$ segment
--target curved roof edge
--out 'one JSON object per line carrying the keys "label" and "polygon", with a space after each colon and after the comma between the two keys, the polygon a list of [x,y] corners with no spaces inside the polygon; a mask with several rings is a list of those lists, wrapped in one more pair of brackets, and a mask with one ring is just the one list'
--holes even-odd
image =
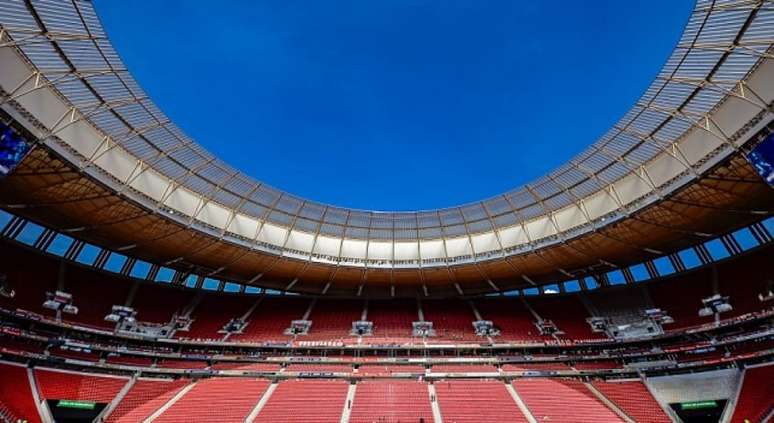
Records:
{"label": "curved roof edge", "polygon": [[395,268],[430,267],[481,261],[522,253],[566,240],[619,220],[683,186],[740,147],[746,133],[767,110],[774,96],[774,64],[770,61],[774,30],[774,10],[761,7],[764,2],[698,1],[678,45],[658,76],[634,107],[597,142],[558,170],[521,188],[478,203],[434,211],[396,213],[368,212],[327,206],[272,189],[226,166],[182,133],[143,93],[110,44],[90,1],[76,1],[65,5],[14,3],[0,11],[0,62],[5,70],[0,77],[0,87],[39,124],[38,136],[47,144],[114,189],[189,226],[245,246],[268,253],[338,265]]}

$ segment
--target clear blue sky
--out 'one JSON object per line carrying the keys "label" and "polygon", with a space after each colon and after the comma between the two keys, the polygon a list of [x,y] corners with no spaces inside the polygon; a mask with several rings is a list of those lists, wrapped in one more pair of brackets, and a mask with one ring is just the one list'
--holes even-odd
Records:
{"label": "clear blue sky", "polygon": [[333,205],[382,210],[410,210],[451,206],[488,197],[530,181],[565,162],[604,133],[633,104],[656,75],[679,38],[692,7],[692,0],[661,0],[572,2],[451,0],[229,1],[96,1],[97,10],[115,46],[139,82],[165,113],[206,148],[241,170],[280,189]]}

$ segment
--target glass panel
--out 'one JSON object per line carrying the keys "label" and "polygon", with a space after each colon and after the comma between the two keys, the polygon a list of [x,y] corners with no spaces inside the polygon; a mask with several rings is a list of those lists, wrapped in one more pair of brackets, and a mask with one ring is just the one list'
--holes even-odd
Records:
{"label": "glass panel", "polygon": [[704,244],[711,256],[713,260],[717,261],[730,256],[729,252],[723,243],[720,239],[714,239]]}
{"label": "glass panel", "polygon": [[564,283],[564,287],[566,292],[576,292],[580,291],[580,284],[578,280],[572,280]]}
{"label": "glass panel", "polygon": [[126,261],[126,256],[116,253],[111,253],[111,254],[106,263],[104,267],[105,269],[116,273],[120,272],[122,267]]}
{"label": "glass panel", "polygon": [[584,279],[587,289],[592,290],[598,288],[599,286],[596,280],[590,277],[584,278]]}
{"label": "glass panel", "polygon": [[641,263],[630,267],[630,271],[635,281],[638,282],[650,279],[650,275],[648,274],[647,269],[645,265]]}
{"label": "glass panel", "polygon": [[660,276],[664,276],[669,275],[675,273],[674,267],[668,257],[664,256],[657,259],[653,261],[654,265]]}
{"label": "glass panel", "polygon": [[232,282],[226,282],[224,285],[224,292],[239,292],[240,288],[240,285]]}
{"label": "glass panel", "polygon": [[43,232],[43,228],[29,221],[18,235],[17,234],[16,240],[28,245],[33,245]]}
{"label": "glass panel", "polygon": [[193,288],[196,286],[197,276],[193,274],[191,274],[186,278],[185,285],[186,287]]}
{"label": "glass panel", "polygon": [[744,228],[737,231],[732,234],[742,249],[746,251],[759,245],[758,241],[755,239],[751,231],[747,228]]}
{"label": "glass panel", "polygon": [[524,295],[527,296],[534,296],[539,294],[539,292],[538,288],[534,287],[536,288],[528,288],[524,290]]}
{"label": "glass panel", "polygon": [[219,283],[220,282],[216,280],[211,278],[205,278],[204,283],[203,281],[202,287],[207,290],[216,290],[218,287]]}
{"label": "glass panel", "polygon": [[151,265],[146,262],[141,260],[137,260],[134,265],[130,273],[130,276],[141,279],[145,279],[150,271]]}
{"label": "glass panel", "polygon": [[169,268],[163,267],[162,266],[156,276],[156,281],[159,282],[166,283],[170,283],[172,280],[174,276],[174,270]]}
{"label": "glass panel", "polygon": [[618,270],[614,270],[607,273],[608,279],[610,285],[618,285],[625,284],[626,282],[625,278],[622,271]]}
{"label": "glass panel", "polygon": [[698,267],[702,264],[696,252],[692,248],[688,248],[678,253],[684,264],[687,269]]}
{"label": "glass panel", "polygon": [[58,256],[63,256],[67,251],[67,250],[72,244],[74,240],[70,237],[66,235],[62,234],[57,234],[49,246],[47,252],[54,254]]}
{"label": "glass panel", "polygon": [[0,210],[0,229],[3,229],[13,217],[14,216],[1,209]]}
{"label": "glass panel", "polygon": [[766,228],[770,235],[774,236],[774,217],[771,217],[761,223]]}
{"label": "glass panel", "polygon": [[96,258],[101,249],[98,248],[90,244],[86,244],[78,256],[76,261],[82,264],[93,265]]}

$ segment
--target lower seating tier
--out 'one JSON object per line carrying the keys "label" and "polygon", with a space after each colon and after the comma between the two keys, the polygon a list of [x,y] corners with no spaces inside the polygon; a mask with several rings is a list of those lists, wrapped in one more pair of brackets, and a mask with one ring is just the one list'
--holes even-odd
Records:
{"label": "lower seating tier", "polygon": [[114,376],[101,376],[50,369],[43,369],[37,368],[35,372],[39,393],[42,399],[61,400],[91,401],[99,403],[110,403],[127,383],[129,378]]}
{"label": "lower seating tier", "polygon": [[129,423],[143,421],[160,408],[166,403],[185,386],[190,382],[186,380],[138,379],[134,384],[111,414],[107,417],[106,422],[113,423]]}
{"label": "lower seating tier", "polygon": [[260,423],[302,423],[306,422],[327,423],[338,423],[345,405],[349,383],[343,380],[287,380],[279,383],[277,387],[254,421]]}
{"label": "lower seating tier", "polygon": [[613,403],[627,415],[639,423],[669,423],[670,419],[643,383],[635,380],[635,381],[610,382],[596,381],[591,384],[602,394]]}
{"label": "lower seating tier", "polygon": [[539,421],[572,422],[577,423],[622,422],[622,419],[597,398],[593,394],[582,382],[576,380],[554,379],[518,379],[513,382],[515,388],[534,417]]}
{"label": "lower seating tier", "polygon": [[392,422],[417,422],[421,419],[428,423],[434,420],[431,407],[427,384],[411,380],[390,380],[388,381],[366,381],[358,383],[349,421],[353,423]]}
{"label": "lower seating tier", "polygon": [[2,363],[0,366],[0,402],[8,415],[17,420],[26,421],[30,423],[36,423],[41,421],[31,391],[27,370],[24,366]]}
{"label": "lower seating tier", "polygon": [[194,421],[212,421],[241,423],[258,403],[270,383],[268,380],[240,378],[213,378],[199,381],[187,392],[159,416],[154,422],[159,423],[172,423]]}
{"label": "lower seating tier", "polygon": [[741,388],[731,423],[756,422],[761,422],[774,411],[774,363],[766,366],[749,368],[745,370]]}
{"label": "lower seating tier", "polygon": [[496,422],[528,422],[517,406],[513,398],[508,392],[504,383],[500,381],[476,380],[456,380],[454,381],[439,381],[434,384],[437,398],[444,421],[461,423]]}

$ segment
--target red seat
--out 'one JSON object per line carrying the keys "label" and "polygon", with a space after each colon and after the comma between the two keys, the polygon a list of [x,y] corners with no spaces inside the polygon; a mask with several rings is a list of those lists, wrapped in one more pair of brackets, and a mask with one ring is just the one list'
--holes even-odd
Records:
{"label": "red seat", "polygon": [[279,422],[288,423],[300,423],[309,422],[324,423],[328,422],[335,423],[339,422],[347,395],[349,383],[343,380],[288,380],[280,383],[254,421],[269,423]]}
{"label": "red seat", "polygon": [[614,403],[626,414],[637,422],[648,423],[668,423],[671,421],[655,399],[650,393],[645,385],[639,381],[613,382],[596,381],[591,384],[607,398]]}
{"label": "red seat", "polygon": [[101,403],[110,403],[117,394],[128,383],[128,378],[115,376],[102,376],[58,370],[50,370],[37,368],[35,372],[37,383],[41,398],[58,400],[62,399],[71,400],[91,401]]}
{"label": "red seat", "polygon": [[166,403],[180,390],[189,382],[186,380],[138,379],[119,404],[107,418],[106,421],[112,423],[129,423],[143,421]]}
{"label": "red seat", "polygon": [[191,389],[154,421],[158,423],[172,423],[198,421],[210,421],[242,423],[258,402],[269,385],[269,381],[260,379],[232,378],[213,378],[201,380]]}
{"label": "red seat", "polygon": [[760,423],[774,408],[774,365],[767,365],[767,366],[751,368],[746,369],[744,376],[743,383],[731,421],[733,423],[742,423],[748,420],[753,423]]}
{"label": "red seat", "polygon": [[498,381],[476,380],[455,380],[453,381],[439,381],[434,384],[442,416],[445,421],[458,423],[499,422],[523,422],[527,421],[508,392],[503,382]]}
{"label": "red seat", "polygon": [[421,417],[429,423],[433,418],[427,385],[421,382],[406,380],[377,380],[375,381],[365,381],[358,383],[350,417],[350,423],[393,422],[418,422]]}
{"label": "red seat", "polygon": [[528,379],[516,379],[513,383],[515,388],[533,415],[538,421],[571,422],[577,423],[622,422],[623,420],[594,396],[582,383],[576,380],[530,378]]}
{"label": "red seat", "polygon": [[31,423],[41,422],[30,387],[27,370],[24,366],[0,363],[0,402],[15,419],[27,420]]}

